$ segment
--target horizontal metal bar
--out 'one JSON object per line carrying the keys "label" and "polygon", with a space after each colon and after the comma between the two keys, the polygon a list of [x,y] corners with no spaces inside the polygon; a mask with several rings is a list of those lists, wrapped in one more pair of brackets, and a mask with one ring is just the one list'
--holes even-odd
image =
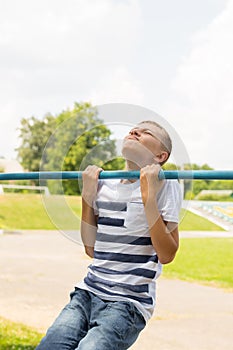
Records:
{"label": "horizontal metal bar", "polygon": [[[208,180],[233,180],[233,170],[202,170],[166,171],[161,170],[159,174],[159,179],[186,179],[201,180],[199,179]],[[14,173],[0,173],[0,181],[5,180],[50,180],[55,179],[59,180],[80,179],[82,178],[82,171],[67,171],[55,172],[51,172],[36,172]],[[99,178],[102,179],[138,179],[140,176],[140,171],[123,171],[101,171]]]}

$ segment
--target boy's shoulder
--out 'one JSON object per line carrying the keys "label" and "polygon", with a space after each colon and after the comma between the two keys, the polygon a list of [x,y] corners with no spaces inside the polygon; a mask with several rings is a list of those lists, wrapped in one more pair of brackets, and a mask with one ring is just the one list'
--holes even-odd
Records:
{"label": "boy's shoulder", "polygon": [[165,183],[167,187],[176,188],[181,188],[181,186],[180,182],[176,179],[167,179],[166,178]]}
{"label": "boy's shoulder", "polygon": [[177,203],[177,205],[181,206],[182,200],[182,189],[181,185],[178,180],[171,180],[167,179],[169,180],[165,180],[165,183],[162,189],[159,193],[158,195],[158,199],[159,199],[166,202],[169,201],[173,201]]}

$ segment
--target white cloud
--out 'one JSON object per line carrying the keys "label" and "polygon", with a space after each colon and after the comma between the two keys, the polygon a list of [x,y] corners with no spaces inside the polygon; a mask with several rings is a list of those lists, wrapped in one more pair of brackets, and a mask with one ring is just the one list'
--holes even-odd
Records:
{"label": "white cloud", "polygon": [[131,76],[126,67],[117,67],[116,70],[104,76],[100,81],[97,87],[91,92],[90,97],[94,104],[99,104],[116,102],[127,103],[132,103],[142,105],[144,97],[143,93],[140,87],[140,83]]}
{"label": "white cloud", "polygon": [[[34,0],[8,1],[0,0],[0,128],[1,133],[0,142],[0,154],[11,155],[15,145],[9,145],[9,135],[17,135],[11,129],[19,126],[21,117],[28,117],[32,115],[41,116],[48,112],[56,113],[67,107],[72,105],[74,101],[89,100],[91,95],[98,101],[98,96],[105,94],[107,83],[109,91],[113,90],[113,94],[108,93],[109,99],[116,95],[120,97],[120,87],[125,98],[140,95],[139,87],[133,88],[134,81],[127,69],[136,51],[137,41],[140,36],[141,17],[139,5],[137,0],[122,1],[108,0]],[[123,81],[119,81],[122,77]]]}
{"label": "white cloud", "polygon": [[205,30],[198,32],[193,39],[193,47],[189,55],[184,59],[179,68],[176,76],[172,83],[176,101],[168,111],[174,115],[179,119],[179,128],[183,135],[184,142],[189,145],[190,155],[193,161],[200,163],[207,163],[213,166],[221,168],[232,168],[233,164],[233,153],[232,155],[233,141],[232,135],[233,127],[233,48],[232,44],[233,26],[233,1],[230,0],[223,12],[212,21]]}

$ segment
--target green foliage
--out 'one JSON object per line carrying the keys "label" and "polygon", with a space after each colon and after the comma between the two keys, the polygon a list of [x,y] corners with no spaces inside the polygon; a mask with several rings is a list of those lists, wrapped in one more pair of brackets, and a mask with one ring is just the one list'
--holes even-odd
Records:
{"label": "green foliage", "polygon": [[[233,180],[197,180],[193,181],[189,180],[184,180],[184,190],[185,198],[188,199],[194,199],[198,194],[201,190],[222,190],[233,189]],[[184,166],[184,170],[214,170],[209,165],[205,164],[200,166],[201,165],[193,164],[185,164]],[[226,198],[214,197],[211,196],[209,200],[216,200],[220,201],[223,200],[227,200]]]}
{"label": "green foliage", "polygon": [[[72,110],[68,109],[55,116],[48,115],[42,120],[38,120],[34,117],[27,119],[23,118],[21,122],[20,135],[22,142],[18,150],[18,156],[24,168],[31,171],[45,170],[50,171],[71,171],[84,170],[90,163],[104,168],[106,162],[109,170],[114,169],[116,165],[120,170],[123,162],[115,159],[116,155],[116,150],[115,141],[111,139],[111,131],[104,125],[102,120],[98,116],[97,110],[89,103],[75,103]],[[52,193],[62,194],[62,193],[74,195],[80,193],[79,184],[76,180],[70,180],[68,181],[63,181],[62,185],[56,181],[49,181],[47,185]]]}
{"label": "green foliage", "polygon": [[[194,180],[196,181],[192,181],[192,188],[193,198],[199,194],[202,190],[222,190],[233,189],[233,180]],[[210,195],[210,199],[209,200],[215,200],[219,201],[223,200],[227,200],[226,198],[222,198],[219,196]],[[187,197],[187,190],[186,192],[186,199]],[[208,200],[207,197],[205,200]],[[188,182],[191,183],[191,181]],[[200,199],[202,198],[197,198]]]}
{"label": "green foliage", "polygon": [[213,168],[211,168],[208,164],[198,165],[195,163],[191,163],[189,164],[184,164],[184,170],[213,170]]}
{"label": "green foliage", "polygon": [[38,344],[42,338],[42,334],[32,328],[19,323],[12,322],[0,317],[0,350],[33,350]]}
{"label": "green foliage", "polygon": [[50,115],[46,115],[41,121],[33,116],[29,118],[24,118],[21,120],[20,135],[21,143],[18,149],[18,158],[24,169],[30,171],[39,171],[40,163],[44,148],[55,127],[55,118]]}
{"label": "green foliage", "polygon": [[233,201],[233,197],[225,195],[208,194],[198,195],[198,200],[210,201],[214,201],[229,202]]}
{"label": "green foliage", "polygon": [[[184,197],[187,199],[193,198],[203,189],[208,189],[209,183],[211,182],[208,180],[197,180],[193,181],[189,180],[184,180]],[[212,168],[208,165],[207,164],[201,165],[201,166],[194,163],[192,164],[185,164],[184,166],[184,170],[212,170]],[[190,194],[191,192],[191,196],[190,198]],[[188,196],[189,194],[189,198]]]}
{"label": "green foliage", "polygon": [[180,167],[173,163],[168,163],[170,162],[166,163],[162,166],[163,171],[164,170],[180,170]]}
{"label": "green foliage", "polygon": [[[212,190],[229,189],[233,189],[233,180],[194,180],[196,181],[189,180],[185,180],[183,181],[184,187],[184,197],[189,200],[194,199],[201,190]],[[183,170],[214,170],[208,164],[198,165],[194,163],[192,164],[185,164],[183,168],[185,169]],[[165,163],[163,166],[163,170],[180,170],[181,168],[175,164],[173,163]],[[214,197],[214,199],[212,197],[208,200],[222,200],[224,201],[228,199],[225,198]]]}
{"label": "green foliage", "polygon": [[223,189],[228,190],[232,190],[233,188],[233,180],[215,180],[210,182],[209,187],[208,189],[211,190],[221,190]]}
{"label": "green foliage", "polygon": [[[213,180],[194,180],[196,181],[189,180],[185,180],[183,181],[184,187],[184,195],[185,199],[194,199],[195,197],[201,190],[206,189],[232,189],[233,187],[233,181],[231,180],[217,180],[219,181]],[[198,165],[194,163],[192,164],[185,164],[183,167],[184,170],[214,170],[208,164]],[[165,163],[163,166],[163,170],[181,170],[181,167],[180,167],[173,163]]]}
{"label": "green foliage", "polygon": [[204,284],[233,289],[233,276],[232,272],[233,250],[233,238],[184,238],[180,240],[180,248],[174,261],[170,264],[164,266],[163,271],[165,277],[172,278],[176,278],[191,281],[196,281]]}
{"label": "green foliage", "polygon": [[120,170],[125,168],[125,162],[124,158],[120,157],[117,157],[113,159],[112,160],[107,162],[102,166],[104,170]]}

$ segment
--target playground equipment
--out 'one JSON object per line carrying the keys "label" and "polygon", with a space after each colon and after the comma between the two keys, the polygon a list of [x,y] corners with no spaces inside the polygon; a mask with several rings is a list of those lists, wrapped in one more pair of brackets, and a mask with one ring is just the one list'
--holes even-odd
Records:
{"label": "playground equipment", "polygon": [[[163,171],[161,170],[159,174],[159,179],[180,179],[203,180],[233,180],[233,170],[190,170],[178,171],[180,170],[172,171]],[[59,180],[82,179],[82,171],[61,171],[57,172],[51,171],[52,172],[43,171],[41,172],[35,172],[13,173],[0,173],[0,181],[5,180],[50,180],[55,179]],[[102,171],[99,176],[99,179],[136,179],[140,178],[140,171]]]}

